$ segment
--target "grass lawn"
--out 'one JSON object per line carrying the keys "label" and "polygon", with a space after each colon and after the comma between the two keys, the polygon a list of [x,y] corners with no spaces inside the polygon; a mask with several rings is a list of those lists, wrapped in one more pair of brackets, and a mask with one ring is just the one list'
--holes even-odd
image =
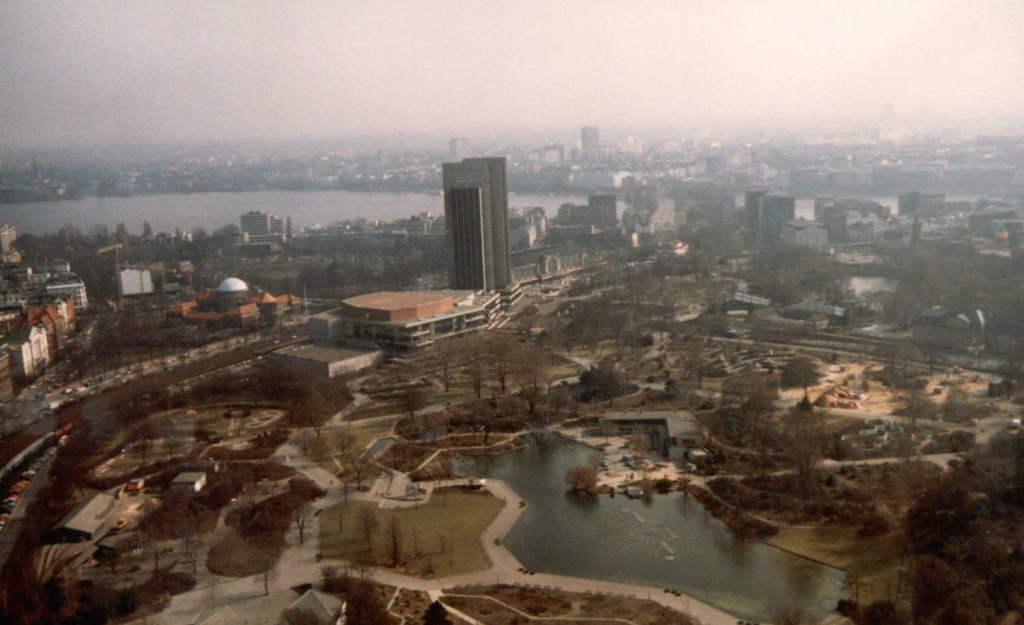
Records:
{"label": "grass lawn", "polygon": [[346,421],[358,421],[375,417],[386,416],[403,413],[407,410],[400,404],[395,402],[385,403],[375,403],[357,408],[344,417]]}
{"label": "grass lawn", "polygon": [[348,452],[350,456],[357,457],[363,453],[372,440],[381,437],[390,436],[394,427],[390,424],[377,426],[329,429],[323,429],[322,434],[330,450],[329,454],[336,454],[341,453],[338,442],[342,436],[349,435],[353,437],[354,441]]}
{"label": "grass lawn", "polygon": [[384,510],[369,502],[351,500],[328,509],[320,515],[321,531],[321,551],[325,557],[354,561],[359,554],[367,552],[367,543],[362,520],[365,510],[372,510],[378,526],[371,534],[372,552],[381,565],[391,565],[393,523],[397,522],[399,550],[406,570],[412,573],[435,577],[444,577],[488,568],[488,563],[478,537],[501,509],[502,503],[486,492],[455,489],[440,489],[435,491],[428,505],[398,510]]}
{"label": "grass lawn", "polygon": [[859,538],[857,534],[858,528],[838,527],[791,527],[781,529],[778,534],[764,541],[770,544],[847,571],[850,576],[859,580],[859,602],[864,605],[883,600],[895,600],[898,574],[899,550],[891,535],[869,538]]}

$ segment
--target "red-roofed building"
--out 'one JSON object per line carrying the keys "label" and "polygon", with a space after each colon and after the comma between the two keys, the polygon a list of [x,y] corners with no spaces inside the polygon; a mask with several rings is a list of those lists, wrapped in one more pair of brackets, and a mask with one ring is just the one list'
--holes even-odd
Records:
{"label": "red-roofed building", "polygon": [[27,308],[22,315],[21,327],[27,328],[36,327],[40,328],[46,333],[48,349],[51,360],[55,358],[58,350],[73,327],[74,314],[72,305],[63,299],[58,299],[53,303]]}
{"label": "red-roofed building", "polygon": [[210,289],[197,292],[194,300],[176,304],[169,309],[167,315],[178,316],[190,322],[245,329],[251,329],[275,324],[281,317],[297,307],[299,299],[289,295],[275,296],[267,292],[250,289],[245,282],[237,278],[228,278],[222,282],[216,290]]}
{"label": "red-roofed building", "polygon": [[256,304],[252,303],[230,309],[223,315],[228,325],[245,329],[253,329],[258,327],[261,318],[260,309]]}

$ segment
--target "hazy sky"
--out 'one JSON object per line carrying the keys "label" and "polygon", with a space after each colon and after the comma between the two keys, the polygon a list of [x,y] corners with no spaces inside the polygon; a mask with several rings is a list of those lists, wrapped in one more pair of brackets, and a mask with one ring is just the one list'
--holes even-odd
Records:
{"label": "hazy sky", "polygon": [[590,122],[604,128],[781,126],[810,123],[864,122],[892,103],[898,116],[942,125],[966,118],[1021,118],[1024,104],[1024,0],[912,1],[750,0],[599,1],[287,1],[189,2],[8,0],[0,3],[0,143],[150,142],[329,137],[407,132],[458,136],[490,131],[559,129],[567,134]]}

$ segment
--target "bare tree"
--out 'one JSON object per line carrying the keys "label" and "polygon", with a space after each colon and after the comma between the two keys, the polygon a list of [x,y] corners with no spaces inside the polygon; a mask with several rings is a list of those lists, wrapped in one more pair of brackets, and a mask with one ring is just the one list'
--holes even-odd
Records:
{"label": "bare tree", "polygon": [[400,402],[405,410],[409,415],[410,419],[415,419],[417,411],[425,407],[428,403],[426,393],[422,388],[416,387],[412,387],[405,390],[400,397]]}
{"label": "bare tree", "polygon": [[298,509],[294,511],[294,516],[300,539],[300,545],[304,543],[304,532],[308,519],[305,509]]}
{"label": "bare tree", "polygon": [[371,551],[361,551],[356,554],[354,562],[355,567],[360,576],[360,580],[364,580],[366,572],[372,567],[377,564],[376,558]]}
{"label": "bare tree", "polygon": [[319,436],[316,436],[311,442],[309,446],[309,450],[312,455],[316,456],[318,465],[323,466],[324,458],[328,450],[327,442]]}
{"label": "bare tree", "polygon": [[536,414],[536,407],[545,390],[550,382],[550,376],[541,366],[543,352],[536,347],[526,346],[521,346],[511,363],[511,374],[519,389],[520,396],[528,402],[530,415]]}
{"label": "bare tree", "polygon": [[193,531],[187,534],[181,539],[183,552],[187,561],[191,564],[193,573],[197,572],[198,555],[202,547],[200,536]]}
{"label": "bare tree", "polygon": [[696,378],[698,384],[698,388],[702,388],[702,382],[705,365],[703,355],[705,348],[703,344],[700,340],[688,340],[683,343],[681,359],[680,363],[685,376],[688,379]]}
{"label": "bare tree", "polygon": [[372,551],[372,541],[373,535],[376,531],[379,525],[379,521],[374,511],[369,508],[361,508],[358,517],[358,521],[364,536],[367,547],[367,551]]}
{"label": "bare tree", "polygon": [[597,484],[597,471],[593,466],[587,465],[580,465],[569,468],[564,477],[565,482],[572,490],[581,491],[591,491]]}
{"label": "bare tree", "polygon": [[361,458],[353,462],[351,466],[357,482],[357,491],[361,489],[363,479],[365,475],[371,467],[370,463],[366,460]]}
{"label": "bare tree", "polygon": [[309,429],[301,429],[293,435],[292,439],[297,446],[301,449],[304,455],[308,456],[311,448],[316,438],[315,433]]}
{"label": "bare tree", "polygon": [[344,433],[336,438],[336,445],[342,456],[347,456],[352,449],[355,443],[355,435]]}
{"label": "bare tree", "polygon": [[[899,410],[909,421],[911,427],[916,427],[918,419],[934,420],[938,415],[938,408],[932,399],[923,392],[919,390],[913,390],[902,394],[898,400],[902,405]],[[947,397],[947,404],[949,399],[954,396],[952,389]]]}
{"label": "bare tree", "polygon": [[485,370],[485,361],[487,355],[482,340],[477,337],[472,337],[462,342],[461,349],[461,359],[465,360],[467,372],[471,380],[477,398],[482,397],[482,392]]}
{"label": "bare tree", "polygon": [[401,550],[401,533],[397,517],[394,513],[391,517],[390,530],[390,553],[392,565],[396,567],[402,565]]}
{"label": "bare tree", "polygon": [[450,386],[450,378],[451,368],[455,359],[456,350],[452,341],[442,341],[435,344],[433,348],[433,356],[440,369],[440,377],[445,393],[449,392]]}
{"label": "bare tree", "polygon": [[795,407],[788,412],[785,421],[788,443],[786,449],[797,475],[804,497],[808,497],[811,493],[812,482],[811,478],[812,472],[822,455],[826,441],[823,420],[818,414]]}
{"label": "bare tree", "polygon": [[276,579],[279,575],[279,571],[276,566],[271,566],[263,571],[261,575],[264,588],[264,596],[269,596],[269,584],[272,579]]}

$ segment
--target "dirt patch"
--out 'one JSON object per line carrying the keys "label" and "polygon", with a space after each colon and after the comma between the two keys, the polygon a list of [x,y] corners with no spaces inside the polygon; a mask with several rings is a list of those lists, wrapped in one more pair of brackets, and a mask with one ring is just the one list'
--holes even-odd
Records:
{"label": "dirt patch", "polygon": [[406,589],[400,589],[391,607],[390,611],[395,614],[404,618],[410,623],[417,623],[421,621],[428,606],[432,603],[427,593],[423,591],[417,591]]}
{"label": "dirt patch", "polygon": [[888,535],[866,538],[858,536],[858,528],[830,527],[793,527],[781,529],[778,534],[765,540],[769,544],[802,556],[845,570],[850,578],[852,598],[864,606],[877,601],[896,600],[899,586],[899,563],[902,559],[896,535]]}
{"label": "dirt patch", "polygon": [[[466,613],[488,623],[523,623],[534,618],[557,619],[556,623],[563,625],[588,623],[598,625],[622,623],[621,619],[640,625],[662,625],[668,623],[679,625],[697,625],[697,620],[654,602],[635,598],[585,594],[558,590],[529,588],[505,585],[462,587],[456,589],[456,595],[481,595],[480,599],[472,597],[444,596],[443,601],[461,610],[458,603],[467,607]],[[522,614],[482,597],[490,597],[527,615]],[[589,619],[610,619],[605,621]]]}
{"label": "dirt patch", "polygon": [[236,444],[229,446],[218,446],[210,448],[207,454],[210,459],[224,461],[238,461],[257,460],[269,458],[279,446],[288,439],[289,434],[288,430],[275,430],[264,432],[248,440],[249,445],[245,448],[239,449]]}

